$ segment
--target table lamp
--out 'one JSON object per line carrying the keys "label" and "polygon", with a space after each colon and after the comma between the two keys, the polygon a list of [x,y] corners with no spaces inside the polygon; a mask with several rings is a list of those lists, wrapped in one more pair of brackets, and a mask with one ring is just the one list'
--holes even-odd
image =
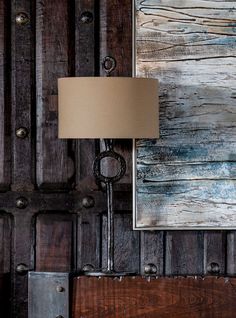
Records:
{"label": "table lamp", "polygon": [[[107,203],[107,268],[97,271],[85,272],[86,275],[93,276],[122,276],[134,273],[120,272],[114,272],[114,222],[113,199],[113,183],[118,181],[124,176],[126,169],[126,164],[124,158],[119,154],[114,151],[112,140],[117,138],[122,139],[155,138],[159,137],[158,85],[158,81],[154,79],[142,78],[110,77],[69,77],[58,79],[58,86],[59,118],[59,138],[66,138],[81,139],[94,138],[104,139],[106,150],[101,152],[94,160],[93,171],[95,178],[106,185]],[[112,158],[118,161],[119,165],[119,170],[115,176],[106,176],[101,173],[100,165],[103,158]]]}

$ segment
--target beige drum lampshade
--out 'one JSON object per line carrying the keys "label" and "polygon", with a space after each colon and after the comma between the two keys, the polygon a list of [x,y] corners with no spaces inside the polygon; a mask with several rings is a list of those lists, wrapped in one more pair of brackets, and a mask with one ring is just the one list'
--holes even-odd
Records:
{"label": "beige drum lampshade", "polygon": [[159,138],[159,124],[158,81],[154,79],[140,78],[106,77],[75,77],[71,78],[59,78],[58,83],[59,113],[59,138]]}

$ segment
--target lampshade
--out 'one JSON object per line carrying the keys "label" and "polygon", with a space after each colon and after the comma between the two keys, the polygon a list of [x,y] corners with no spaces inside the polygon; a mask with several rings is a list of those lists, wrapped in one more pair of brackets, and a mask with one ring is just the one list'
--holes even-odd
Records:
{"label": "lampshade", "polygon": [[69,78],[59,78],[58,83],[59,115],[59,138],[159,138],[158,86],[158,81],[154,79],[142,78],[102,77],[73,77]]}

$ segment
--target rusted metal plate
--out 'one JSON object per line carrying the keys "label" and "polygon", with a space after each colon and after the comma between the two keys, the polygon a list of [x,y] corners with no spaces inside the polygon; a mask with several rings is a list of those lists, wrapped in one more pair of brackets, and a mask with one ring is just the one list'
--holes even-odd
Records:
{"label": "rusted metal plate", "polygon": [[28,318],[40,318],[45,317],[50,318],[54,318],[58,317],[63,318],[69,318],[69,273],[63,273],[41,272],[29,272],[29,282],[28,288],[29,298],[28,296],[29,303]]}

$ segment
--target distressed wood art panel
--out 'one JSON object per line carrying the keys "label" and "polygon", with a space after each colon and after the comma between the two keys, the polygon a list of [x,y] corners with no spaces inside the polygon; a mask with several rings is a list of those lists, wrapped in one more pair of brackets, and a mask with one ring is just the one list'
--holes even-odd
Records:
{"label": "distressed wood art panel", "polygon": [[136,201],[135,228],[199,229],[236,228],[236,64],[236,1],[220,1],[148,0],[144,1],[136,0],[136,77],[148,77],[160,79],[160,140],[136,140]]}

